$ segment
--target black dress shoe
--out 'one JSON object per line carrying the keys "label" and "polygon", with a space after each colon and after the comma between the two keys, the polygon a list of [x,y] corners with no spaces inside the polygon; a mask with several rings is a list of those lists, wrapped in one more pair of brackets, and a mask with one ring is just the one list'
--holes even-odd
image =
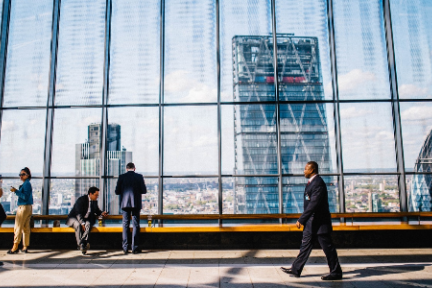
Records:
{"label": "black dress shoe", "polygon": [[126,255],[130,252],[127,250],[123,250],[123,254]]}
{"label": "black dress shoe", "polygon": [[329,275],[322,276],[321,279],[324,280],[340,280],[342,279],[342,275],[340,274],[327,274]]}
{"label": "black dress shoe", "polygon": [[137,254],[142,253],[142,250],[140,249],[136,249],[132,251],[133,254]]}
{"label": "black dress shoe", "polygon": [[7,254],[18,254],[19,252],[18,248],[17,250],[13,251],[11,250],[7,251]]}
{"label": "black dress shoe", "polygon": [[280,268],[282,271],[283,272],[287,274],[291,275],[297,278],[298,278],[301,276],[296,273],[290,268],[280,267]]}
{"label": "black dress shoe", "polygon": [[24,253],[28,253],[28,249],[24,249],[26,250],[22,249],[21,252]]}
{"label": "black dress shoe", "polygon": [[0,266],[3,266],[4,264],[4,263],[0,261]]}

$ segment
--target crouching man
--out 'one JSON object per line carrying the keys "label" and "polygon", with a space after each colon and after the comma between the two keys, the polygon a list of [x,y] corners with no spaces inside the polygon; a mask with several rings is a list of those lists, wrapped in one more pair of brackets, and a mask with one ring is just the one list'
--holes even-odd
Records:
{"label": "crouching man", "polygon": [[71,227],[75,229],[75,233],[77,244],[83,255],[84,255],[90,247],[88,241],[90,232],[92,227],[96,221],[96,219],[100,216],[104,217],[108,215],[107,211],[102,212],[99,208],[97,204],[97,200],[99,196],[99,189],[96,187],[90,187],[87,195],[82,196],[78,198],[72,210],[70,212],[66,224]]}

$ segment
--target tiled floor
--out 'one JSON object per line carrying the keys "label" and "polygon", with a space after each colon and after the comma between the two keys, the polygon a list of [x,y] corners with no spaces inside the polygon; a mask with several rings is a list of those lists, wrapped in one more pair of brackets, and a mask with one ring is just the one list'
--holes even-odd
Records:
{"label": "tiled floor", "polygon": [[329,273],[325,258],[321,250],[314,250],[305,268],[301,278],[293,278],[280,271],[279,266],[289,266],[299,251],[295,250],[257,250],[165,251],[142,251],[145,253],[124,255],[119,251],[101,251],[91,250],[84,257],[79,251],[51,250],[34,250],[27,254],[8,255],[5,250],[0,250],[0,258],[5,264],[0,270],[0,287],[155,287],[260,287],[364,287],[368,288],[379,287],[432,287],[432,249],[339,249],[338,251],[344,274],[344,281],[321,281],[320,276]]}

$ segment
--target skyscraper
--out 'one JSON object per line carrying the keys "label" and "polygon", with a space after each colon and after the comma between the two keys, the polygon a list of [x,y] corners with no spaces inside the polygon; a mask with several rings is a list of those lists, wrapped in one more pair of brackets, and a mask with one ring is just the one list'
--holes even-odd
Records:
{"label": "skyscraper", "polygon": [[[415,174],[412,178],[411,189],[410,193],[409,206],[410,211],[431,211],[432,179],[432,174]],[[432,130],[431,130],[422,147],[419,154],[414,167],[414,172],[431,172],[432,168]]]}
{"label": "skyscraper", "polygon": [[[88,140],[84,143],[76,144],[76,176],[99,176],[101,153],[101,124],[92,124],[88,126]],[[117,176],[124,172],[127,163],[132,161],[132,153],[121,146],[121,126],[113,123],[108,125],[107,136],[107,153],[106,157],[107,165],[107,173],[111,176]],[[75,198],[80,196],[92,186],[99,187],[99,179],[77,179],[75,183]],[[110,203],[111,213],[115,213],[118,212],[118,197],[108,192],[108,197],[107,202]],[[113,181],[107,181],[107,192],[113,191]]]}
{"label": "skyscraper", "polygon": [[[266,102],[262,104],[239,105],[234,108],[235,174],[255,175],[260,174],[278,174],[277,157],[276,104],[272,104],[275,100],[274,86],[273,41],[271,36],[233,36],[233,68],[234,102]],[[280,117],[282,168],[285,174],[302,173],[304,165],[309,161],[317,161],[320,167],[320,173],[329,173],[331,165],[329,135],[325,107],[323,103],[295,104],[280,104]],[[278,34],[278,55],[277,60],[279,75],[279,100],[304,101],[323,100],[324,96],[317,37],[297,37],[292,34]],[[279,213],[278,180],[275,176],[274,177],[236,178],[235,191],[244,190],[246,195],[245,206],[237,205],[235,213]],[[293,177],[283,183],[283,212],[288,213],[299,213],[303,211],[304,179]],[[337,187],[330,177],[324,177],[329,189],[329,202],[331,211],[337,211]]]}

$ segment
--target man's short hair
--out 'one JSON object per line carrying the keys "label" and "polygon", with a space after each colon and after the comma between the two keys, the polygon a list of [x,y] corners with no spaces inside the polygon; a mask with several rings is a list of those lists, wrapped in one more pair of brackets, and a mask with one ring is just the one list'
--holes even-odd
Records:
{"label": "man's short hair", "polygon": [[317,162],[313,161],[310,161],[306,164],[309,165],[312,167],[314,173],[318,174],[319,168],[319,166]]}
{"label": "man's short hair", "polygon": [[134,163],[130,162],[126,165],[126,169],[135,169],[135,167]]}
{"label": "man's short hair", "polygon": [[88,195],[91,194],[93,194],[97,192],[98,191],[100,191],[99,188],[98,188],[94,186],[92,187],[90,187],[88,191]]}

